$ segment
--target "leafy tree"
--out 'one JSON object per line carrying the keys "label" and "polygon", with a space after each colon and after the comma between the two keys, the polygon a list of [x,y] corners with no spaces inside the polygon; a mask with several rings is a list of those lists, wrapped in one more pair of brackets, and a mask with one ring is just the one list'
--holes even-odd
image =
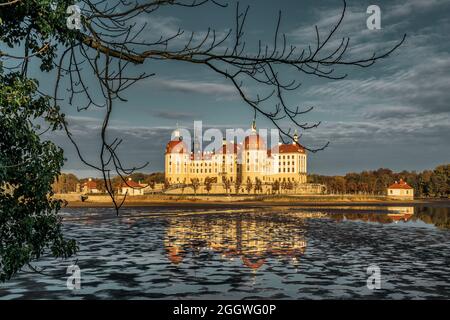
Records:
{"label": "leafy tree", "polygon": [[164,181],[164,189],[167,190],[170,186],[170,184],[168,180],[166,178]]}
{"label": "leafy tree", "polygon": [[225,189],[227,194],[228,194],[231,187],[231,180],[225,177],[222,177],[222,181],[224,188]]}
{"label": "leafy tree", "polygon": [[253,188],[253,186],[252,182],[250,178],[247,178],[246,187],[247,194],[248,193],[250,193]]}
{"label": "leafy tree", "polygon": [[280,182],[277,180],[275,180],[272,184],[272,193],[276,193],[278,192],[279,194],[280,190]]}
{"label": "leafy tree", "polygon": [[436,167],[433,171],[427,170],[420,173],[404,171],[395,174],[392,170],[382,168],[374,171],[365,171],[361,173],[349,173],[344,176],[330,176],[312,175],[308,176],[309,183],[317,183],[324,184],[330,193],[347,193],[354,194],[361,193],[379,195],[385,195],[387,187],[395,181],[403,179],[414,188],[416,197],[448,197],[450,193],[450,182],[449,164]]}
{"label": "leafy tree", "polygon": [[198,178],[193,178],[189,179],[191,180],[191,185],[194,191],[194,194],[197,194],[197,191],[200,185],[200,182]]}
{"label": "leafy tree", "polygon": [[262,192],[262,181],[258,178],[255,179],[255,184],[254,191],[255,193],[260,192]]}
{"label": "leafy tree", "polygon": [[165,180],[165,174],[162,172],[155,172],[157,173],[152,173],[148,175],[145,175],[144,173],[144,178],[142,179],[144,183],[149,184],[154,183],[163,184]]}
{"label": "leafy tree", "polygon": [[297,189],[299,186],[300,185],[298,181],[296,180],[294,180],[293,185],[294,193],[297,193]]}
{"label": "leafy tree", "polygon": [[242,185],[242,179],[238,177],[235,182],[234,187],[235,187],[235,191],[236,195],[238,194]]}
{"label": "leafy tree", "polygon": [[295,185],[291,182],[293,181],[288,181],[286,187],[287,190],[293,190],[294,186]]}
{"label": "leafy tree", "polygon": [[207,192],[209,194],[212,188],[212,182],[213,182],[212,178],[208,177],[206,177],[204,182],[205,188],[205,189]]}
{"label": "leafy tree", "polygon": [[59,111],[50,106],[49,98],[40,96],[37,92],[38,84],[34,81],[23,77],[19,74],[2,74],[0,69],[0,129],[0,197],[0,282],[10,279],[19,270],[44,254],[49,253],[55,257],[68,257],[75,253],[77,249],[75,241],[64,238],[61,228],[61,217],[57,215],[61,207],[61,201],[52,199],[52,184],[59,175],[63,161],[63,155],[62,150],[49,141],[43,141],[37,132],[40,127],[32,122],[36,119],[44,118],[50,126],[50,130],[56,130],[60,128],[60,118],[55,116]]}
{"label": "leafy tree", "polygon": [[56,193],[64,193],[75,192],[77,187],[77,186],[80,182],[77,177],[73,174],[69,173],[70,174],[63,173],[59,175],[55,181],[52,186],[52,190]]}

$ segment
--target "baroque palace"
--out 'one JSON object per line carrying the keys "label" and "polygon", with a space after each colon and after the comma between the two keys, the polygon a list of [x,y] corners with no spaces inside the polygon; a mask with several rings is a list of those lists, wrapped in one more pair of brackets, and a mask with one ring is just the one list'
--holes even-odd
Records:
{"label": "baroque palace", "polygon": [[241,143],[232,143],[224,140],[221,149],[207,152],[202,151],[194,152],[194,148],[189,148],[184,141],[177,130],[172,141],[167,144],[165,154],[165,173],[167,183],[171,185],[190,184],[195,178],[201,184],[210,179],[218,184],[228,180],[232,185],[239,181],[243,184],[249,183],[265,185],[276,182],[293,184],[297,186],[306,183],[307,167],[307,152],[298,142],[298,136],[295,132],[293,143],[279,145],[269,149],[267,147],[266,141],[257,133],[255,121],[253,121],[251,132]]}

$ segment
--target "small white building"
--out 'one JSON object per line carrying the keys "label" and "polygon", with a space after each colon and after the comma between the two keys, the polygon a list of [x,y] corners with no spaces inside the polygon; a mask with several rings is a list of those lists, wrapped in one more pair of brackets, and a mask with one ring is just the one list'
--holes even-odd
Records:
{"label": "small white building", "polygon": [[123,183],[119,191],[120,194],[123,195],[133,196],[144,195],[144,191],[145,185],[135,182],[130,178],[129,177],[127,183]]}
{"label": "small white building", "polygon": [[403,200],[410,200],[414,199],[414,189],[401,179],[398,183],[397,181],[393,184],[389,186],[387,190],[387,194],[388,198]]}
{"label": "small white building", "polygon": [[98,189],[97,184],[96,182],[91,179],[93,178],[89,178],[84,184],[83,182],[82,192],[86,194],[95,194],[100,193],[102,192]]}

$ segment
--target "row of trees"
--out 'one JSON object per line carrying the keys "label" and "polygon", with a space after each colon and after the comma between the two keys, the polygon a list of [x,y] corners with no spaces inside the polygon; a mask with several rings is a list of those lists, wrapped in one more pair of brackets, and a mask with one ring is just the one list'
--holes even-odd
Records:
{"label": "row of trees", "polygon": [[[322,184],[326,186],[328,193],[333,194],[356,194],[385,195],[387,186],[403,178],[410,186],[414,188],[416,196],[423,197],[448,197],[450,194],[450,164],[437,166],[434,170],[426,170],[422,172],[408,171],[404,171],[396,173],[389,169],[380,168],[374,171],[364,171],[360,173],[349,173],[343,176],[308,175],[308,182]],[[245,190],[248,193],[262,193],[263,189],[263,182],[258,178],[254,181],[248,180],[244,182],[239,179],[233,181],[224,177],[221,182],[226,193],[239,193]],[[79,179],[74,174],[68,173],[62,173],[52,186],[55,193],[65,193],[77,191],[77,185],[82,186],[88,179]],[[154,188],[155,184],[164,183],[168,185],[162,172],[148,174],[140,173],[134,173],[129,176],[133,181],[140,182]],[[204,186],[208,194],[212,189],[213,184],[218,182],[216,178],[206,177],[203,183],[197,178],[192,178],[189,182],[182,184],[186,187],[192,187],[196,194],[200,186]],[[275,181],[271,183],[272,193],[281,193],[285,191],[294,190],[298,187],[298,183],[290,181],[283,182]],[[98,190],[106,192],[103,179],[92,179],[96,182]],[[119,176],[112,178],[113,186],[117,189],[123,182]]]}
{"label": "row of trees", "polygon": [[415,195],[421,197],[450,197],[450,164],[437,166],[434,170],[426,170],[422,172],[408,171],[404,171],[396,173],[389,169],[380,168],[374,171],[364,171],[360,173],[349,173],[343,176],[308,175],[308,183],[318,183],[323,184],[327,187],[328,193],[335,194],[360,194],[383,195],[386,193],[386,188],[393,183],[402,179],[407,182],[410,186],[414,188]]}
{"label": "row of trees", "polygon": [[[241,179],[238,179],[233,182],[231,179],[224,177],[222,179],[222,185],[226,193],[229,194],[233,192],[233,188],[235,195],[245,191],[248,193],[254,192],[256,194],[261,194],[263,191],[263,181],[257,177],[254,182],[249,178],[243,183]],[[273,181],[270,185],[273,194],[278,193],[284,190],[292,190],[298,187],[299,183],[290,181],[286,182]],[[206,177],[203,183],[203,185],[207,193],[211,193],[210,192],[214,183],[217,183],[217,178]],[[192,178],[189,185],[185,185],[191,187],[196,194],[199,188],[202,184],[198,178]]]}
{"label": "row of trees", "polygon": [[[88,178],[79,178],[75,175],[71,173],[61,173],[55,181],[52,186],[53,192],[58,193],[67,193],[81,191],[77,189],[82,188],[84,183],[88,181]],[[134,173],[129,176],[133,181],[148,185],[152,188],[157,184],[164,183],[164,173],[157,172],[149,174],[141,173]],[[103,178],[91,178],[96,184],[98,191],[106,193],[105,183]],[[111,179],[114,190],[116,190],[123,184],[123,180],[119,175]]]}

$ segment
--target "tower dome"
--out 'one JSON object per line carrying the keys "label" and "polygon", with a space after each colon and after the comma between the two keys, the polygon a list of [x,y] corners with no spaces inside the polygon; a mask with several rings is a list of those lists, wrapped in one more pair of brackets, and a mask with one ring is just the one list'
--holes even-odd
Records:
{"label": "tower dome", "polygon": [[265,150],[266,148],[266,144],[263,138],[257,133],[255,120],[253,120],[251,130],[251,134],[244,138],[244,146],[245,150]]}
{"label": "tower dome", "polygon": [[188,149],[185,143],[181,140],[171,140],[166,146],[166,154],[175,153],[188,153]]}

